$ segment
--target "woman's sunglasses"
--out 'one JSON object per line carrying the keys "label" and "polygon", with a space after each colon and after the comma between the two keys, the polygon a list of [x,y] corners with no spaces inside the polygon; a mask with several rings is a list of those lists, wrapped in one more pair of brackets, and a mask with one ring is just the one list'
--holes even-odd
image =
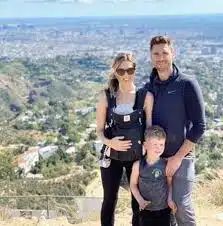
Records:
{"label": "woman's sunglasses", "polygon": [[119,76],[123,76],[125,73],[126,71],[128,75],[130,75],[134,74],[135,70],[135,67],[133,67],[126,69],[122,69],[120,68],[116,69],[116,72]]}

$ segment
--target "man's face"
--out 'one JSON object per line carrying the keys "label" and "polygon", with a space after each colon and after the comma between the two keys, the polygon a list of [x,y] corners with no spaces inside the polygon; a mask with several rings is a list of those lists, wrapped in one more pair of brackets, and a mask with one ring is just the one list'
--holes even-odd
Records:
{"label": "man's face", "polygon": [[144,143],[144,147],[146,150],[147,155],[150,155],[152,157],[159,157],[164,152],[165,146],[165,139],[161,138],[153,137],[149,137],[148,139],[147,137]]}
{"label": "man's face", "polygon": [[153,65],[157,70],[161,72],[169,70],[171,68],[173,61],[174,55],[172,47],[167,44],[157,44],[152,47],[151,54],[151,60]]}

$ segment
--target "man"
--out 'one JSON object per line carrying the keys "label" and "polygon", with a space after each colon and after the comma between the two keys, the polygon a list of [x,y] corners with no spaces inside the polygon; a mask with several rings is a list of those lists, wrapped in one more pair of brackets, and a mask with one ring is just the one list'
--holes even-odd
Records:
{"label": "man", "polygon": [[153,69],[150,78],[150,82],[145,85],[145,88],[152,92],[154,96],[154,104],[152,121],[154,125],[158,125],[164,128],[167,134],[167,141],[163,157],[168,159],[166,170],[167,176],[173,176],[173,199],[176,203],[177,207],[176,219],[178,226],[194,226],[196,225],[194,212],[191,200],[192,187],[195,175],[194,162],[194,155],[192,151],[196,143],[205,131],[205,118],[203,97],[199,86],[195,77],[183,74],[179,70],[173,62],[174,56],[174,51],[171,40],[165,36],[156,36],[150,41],[151,60],[154,68]]}

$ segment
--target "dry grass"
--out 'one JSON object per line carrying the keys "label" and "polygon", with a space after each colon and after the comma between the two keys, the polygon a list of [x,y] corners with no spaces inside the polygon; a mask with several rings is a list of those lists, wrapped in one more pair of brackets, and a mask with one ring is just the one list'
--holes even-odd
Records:
{"label": "dry grass", "polygon": [[0,220],[4,221],[5,220],[9,219],[10,217],[10,216],[9,212],[7,208],[0,208]]}
{"label": "dry grass", "polygon": [[222,178],[221,176],[216,179],[209,180],[205,180],[203,183],[197,184],[195,189],[194,196],[194,200],[197,218],[198,224],[198,226],[221,226],[223,225],[223,221],[218,220],[217,216],[219,213],[223,213],[223,176]]}
{"label": "dry grass", "polygon": [[[218,177],[217,179],[207,180],[202,183],[197,184],[194,191],[194,200],[197,219],[197,226],[223,226],[223,221],[216,218],[219,213],[223,213],[223,177]],[[3,226],[66,226],[71,225],[66,218],[62,217],[62,218],[46,220],[44,219],[37,220],[39,219],[34,218],[30,220],[21,218],[15,219],[8,219],[7,210],[2,209],[0,212],[0,225]],[[127,191],[121,189],[120,194],[123,198],[122,197],[118,203],[116,214],[116,226],[130,226],[131,216],[130,201],[130,197]],[[79,226],[100,226],[99,217],[98,213],[93,213],[88,222],[80,223],[74,225]],[[95,189],[97,184],[98,189],[100,187],[98,178],[96,181],[92,183],[92,187]],[[98,197],[100,192],[96,192]],[[90,188],[89,191],[88,195],[90,195]]]}

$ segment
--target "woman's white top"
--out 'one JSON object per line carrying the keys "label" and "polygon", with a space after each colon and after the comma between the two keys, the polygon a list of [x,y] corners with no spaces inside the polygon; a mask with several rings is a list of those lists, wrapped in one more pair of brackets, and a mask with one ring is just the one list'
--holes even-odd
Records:
{"label": "woman's white top", "polygon": [[132,103],[125,103],[127,104],[123,103],[125,104],[118,104],[114,110],[113,110],[116,114],[123,115],[129,114],[133,112],[134,111],[133,108],[134,104]]}

